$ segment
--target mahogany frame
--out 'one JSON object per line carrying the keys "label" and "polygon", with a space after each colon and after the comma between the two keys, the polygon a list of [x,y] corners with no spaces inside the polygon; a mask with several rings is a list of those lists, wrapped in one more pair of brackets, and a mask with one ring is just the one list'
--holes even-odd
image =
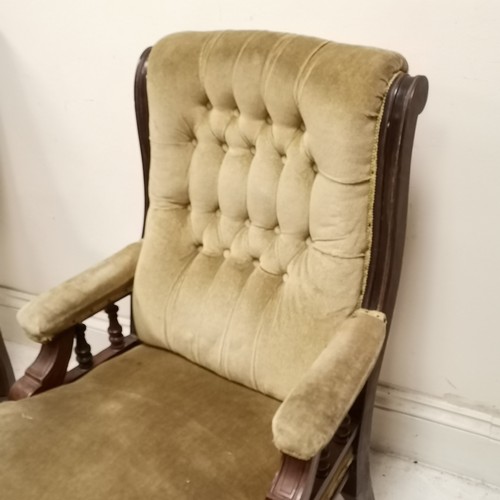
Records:
{"label": "mahogany frame", "polygon": [[1,331],[0,332],[0,402],[7,398],[8,393],[10,388],[14,382],[14,374],[7,350],[2,336]]}
{"label": "mahogany frame", "polygon": [[[390,328],[401,270],[405,236],[411,159],[415,131],[418,116],[424,109],[428,93],[427,77],[400,74],[392,83],[387,96],[379,134],[378,165],[374,206],[373,237],[370,264],[362,307],[384,312]],[[341,492],[346,500],[374,500],[369,467],[369,449],[374,401],[385,345],[367,382],[331,442],[320,454],[306,461],[283,454],[281,466],[270,487],[266,500],[324,500],[333,498]],[[20,399],[75,380],[97,365],[139,344],[132,321],[131,334],[92,358],[80,331],[77,325],[60,334],[51,342],[42,346],[39,356],[20,380],[15,383],[9,394],[10,399]],[[151,47],[142,52],[136,71],[134,92],[136,115],[143,169],[145,220],[149,204],[148,187],[150,166],[149,115],[146,82],[148,57]],[[80,349],[80,365],[71,371],[67,370],[74,338],[80,339],[76,349]],[[110,321],[110,337],[116,324]]]}

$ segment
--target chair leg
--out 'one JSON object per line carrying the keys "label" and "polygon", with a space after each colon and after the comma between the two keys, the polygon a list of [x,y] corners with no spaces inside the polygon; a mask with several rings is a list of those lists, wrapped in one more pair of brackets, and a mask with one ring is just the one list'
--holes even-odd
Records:
{"label": "chair leg", "polygon": [[0,332],[0,401],[7,399],[8,393],[10,388],[14,381],[14,375],[10,361]]}
{"label": "chair leg", "polygon": [[342,493],[344,500],[374,500],[374,495],[371,478],[370,469],[370,447],[372,420],[376,389],[381,366],[381,362],[382,356],[380,356],[362,392],[353,406],[353,416],[359,423],[359,432],[357,440],[355,444],[355,457],[354,461],[351,465],[348,479],[343,489]]}
{"label": "chair leg", "polygon": [[367,453],[362,456],[358,456],[354,463],[351,466],[351,470],[349,478],[342,492],[343,500],[375,500],[372,484],[369,465],[369,454]]}

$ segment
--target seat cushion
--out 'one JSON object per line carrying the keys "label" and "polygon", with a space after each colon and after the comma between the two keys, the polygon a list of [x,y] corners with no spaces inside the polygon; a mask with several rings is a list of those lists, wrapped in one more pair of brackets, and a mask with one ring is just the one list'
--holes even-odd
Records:
{"label": "seat cushion", "polygon": [[1,403],[0,408],[0,484],[2,500],[157,499],[263,499],[279,466],[280,454],[272,445],[271,419],[279,405],[278,401],[220,377],[174,354],[151,347],[140,346],[97,368],[77,382],[19,402]]}

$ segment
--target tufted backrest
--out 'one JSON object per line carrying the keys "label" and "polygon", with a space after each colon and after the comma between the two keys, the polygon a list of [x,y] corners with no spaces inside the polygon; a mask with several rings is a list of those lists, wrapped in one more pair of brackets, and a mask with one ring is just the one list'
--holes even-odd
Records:
{"label": "tufted backrest", "polygon": [[371,217],[376,176],[378,131],[385,97],[393,77],[407,69],[405,60],[398,54],[376,49],[345,45],[295,35],[263,32],[209,32],[176,34],[159,41],[149,56],[147,85],[150,119],[151,170],[149,186],[150,206],[147,216],[144,242],[136,273],[134,289],[134,317],[139,338],[149,344],[166,348],[229,378],[282,400],[336,332],[337,327],[360,305],[370,257]]}

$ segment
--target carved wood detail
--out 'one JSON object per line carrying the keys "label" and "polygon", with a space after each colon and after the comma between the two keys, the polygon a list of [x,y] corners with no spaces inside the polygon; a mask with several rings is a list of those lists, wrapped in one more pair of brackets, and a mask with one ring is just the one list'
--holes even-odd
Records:
{"label": "carved wood detail", "polygon": [[0,402],[7,398],[10,388],[14,382],[14,375],[12,367],[2,336],[0,331]]}
{"label": "carved wood detail", "polygon": [[110,346],[93,356],[93,365],[89,368],[83,368],[78,366],[67,372],[66,376],[64,378],[64,383],[70,383],[82,377],[92,369],[109,360],[123,353],[140,344],[139,339],[134,335],[126,335],[124,339],[122,347],[118,348]]}
{"label": "carved wood detail", "polygon": [[106,314],[108,315],[109,321],[109,325],[108,329],[109,339],[111,347],[115,349],[119,349],[123,347],[124,343],[124,337],[122,333],[122,328],[118,320],[118,312],[119,308],[114,304],[109,304],[105,309]]}
{"label": "carved wood detail", "polygon": [[43,344],[38,356],[34,362],[26,371],[25,375],[20,378],[12,387],[9,393],[10,400],[17,400],[29,397],[62,384],[65,376],[72,351],[73,342],[73,338],[75,334],[75,326],[58,335],[51,343]]}
{"label": "carved wood detail", "polygon": [[316,473],[319,462],[319,455],[308,461],[300,460],[285,454],[282,457],[282,462],[281,467],[274,479],[268,494],[267,493],[266,500],[301,500],[310,498],[311,493],[314,485]]}
{"label": "carved wood detail", "polygon": [[86,326],[83,324],[77,324],[75,327],[76,341],[75,350],[76,359],[78,363],[80,368],[86,369],[90,369],[93,365],[93,357],[91,351],[91,347],[86,340],[85,334]]}

